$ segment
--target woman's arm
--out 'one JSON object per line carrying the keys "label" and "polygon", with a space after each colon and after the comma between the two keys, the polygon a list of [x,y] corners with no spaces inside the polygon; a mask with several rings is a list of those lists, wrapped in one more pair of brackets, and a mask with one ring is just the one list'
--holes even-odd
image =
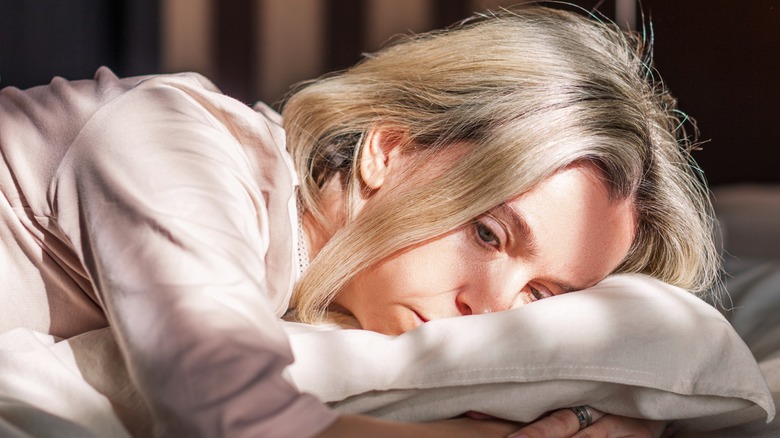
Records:
{"label": "woman's arm", "polygon": [[392,438],[402,436],[417,436],[449,438],[488,437],[562,438],[579,437],[649,437],[658,438],[662,436],[666,422],[642,420],[593,412],[596,419],[592,425],[580,432],[579,421],[570,409],[562,409],[522,428],[522,424],[496,419],[476,419],[464,417],[455,419],[416,424],[393,422],[362,416],[342,416],[316,438],[355,438],[369,436],[373,438]]}
{"label": "woman's arm", "polygon": [[662,436],[666,426],[666,422],[631,418],[614,415],[607,415],[594,409],[590,408],[593,422],[581,431],[579,420],[572,410],[568,409],[557,410],[511,434],[508,438],[549,438],[588,437],[592,438],[601,437],[635,437],[658,438]]}
{"label": "woman's arm", "polygon": [[373,438],[419,437],[442,438],[472,438],[489,437],[504,438],[519,427],[518,423],[499,420],[477,420],[469,418],[460,418],[427,423],[408,423],[394,422],[363,416],[346,415],[340,417],[316,438],[363,438],[369,436]]}
{"label": "woman's arm", "polygon": [[[281,376],[293,357],[268,296],[275,278],[290,276],[278,259],[268,257],[272,241],[286,231],[272,228],[268,204],[277,201],[278,192],[261,183],[264,176],[244,152],[244,147],[263,148],[270,138],[258,116],[238,102],[205,90],[194,81],[159,77],[121,95],[97,111],[85,125],[64,157],[51,192],[53,218],[82,262],[119,345],[133,383],[153,413],[158,434],[184,436],[305,436],[314,434],[335,419],[335,414],[313,397],[300,393]],[[273,144],[266,152],[265,164],[278,157]],[[277,182],[292,192],[292,177]]]}

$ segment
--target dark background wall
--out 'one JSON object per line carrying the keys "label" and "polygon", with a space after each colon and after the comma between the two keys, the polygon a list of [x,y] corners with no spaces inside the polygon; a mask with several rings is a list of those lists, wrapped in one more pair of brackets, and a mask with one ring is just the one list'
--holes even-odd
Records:
{"label": "dark background wall", "polygon": [[[641,0],[646,22],[651,18],[655,37],[655,62],[668,86],[679,99],[681,109],[697,120],[704,146],[694,154],[713,185],[746,182],[780,182],[780,129],[776,120],[780,114],[780,0],[753,0],[740,2],[729,0]],[[26,87],[46,83],[55,75],[74,79],[91,77],[98,65],[107,65],[121,75],[156,73],[164,70],[161,55],[162,0],[0,0],[0,86]],[[259,95],[255,82],[264,80],[255,60],[263,56],[258,40],[246,37],[256,26],[254,19],[264,2],[286,0],[225,0],[214,2],[209,18],[213,25],[214,56],[212,78],[227,93],[248,102],[258,98],[273,101],[280,96]],[[323,28],[322,73],[351,65],[367,49],[365,15],[371,0],[321,0]],[[419,0],[430,2],[430,27],[439,27],[469,15],[477,2],[465,0]],[[615,0],[580,0],[574,2],[587,9],[595,8],[614,19]]]}
{"label": "dark background wall", "polygon": [[100,65],[108,65],[125,74],[131,75],[153,71],[158,68],[159,51],[158,47],[159,25],[158,0],[0,0],[0,86],[11,85],[25,87],[46,83],[55,75],[71,78],[89,78]]}
{"label": "dark background wall", "polygon": [[753,182],[780,182],[780,16],[780,0],[723,1],[689,0],[682,1],[643,0],[652,15],[656,35],[655,56],[657,66],[669,87],[678,98],[681,107],[698,121],[702,139],[709,140],[695,156],[713,183],[748,181]]}

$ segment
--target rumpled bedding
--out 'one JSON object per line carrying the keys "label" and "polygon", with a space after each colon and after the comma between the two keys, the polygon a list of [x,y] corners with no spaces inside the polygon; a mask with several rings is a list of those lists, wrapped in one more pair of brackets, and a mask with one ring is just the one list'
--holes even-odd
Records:
{"label": "rumpled bedding", "polygon": [[[677,419],[672,425],[681,437],[737,426],[775,430],[773,399],[780,391],[769,389],[747,346],[714,308],[688,293],[643,276],[629,275],[610,278],[590,290],[550,299],[507,312],[435,321],[395,338],[371,332],[284,323],[297,359],[286,376],[303,391],[312,393],[340,412],[360,413],[408,421],[423,421],[451,417],[470,410],[526,422],[556,407],[587,404],[608,412],[647,418]],[[22,328],[0,335],[0,433],[4,436],[149,436],[152,432],[149,416],[132,387],[109,329],[100,329],[63,341]],[[775,361],[764,372],[778,371]]]}

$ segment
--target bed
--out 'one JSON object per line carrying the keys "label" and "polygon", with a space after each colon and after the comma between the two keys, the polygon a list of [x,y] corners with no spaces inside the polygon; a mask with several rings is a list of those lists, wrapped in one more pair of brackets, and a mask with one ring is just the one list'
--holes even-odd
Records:
{"label": "bed", "polygon": [[[780,402],[780,249],[780,230],[770,221],[780,209],[780,188],[743,186],[718,189],[714,194],[724,244],[730,296],[722,302],[723,312],[683,291],[640,275],[614,276],[589,290],[545,300],[507,312],[435,321],[398,337],[336,327],[284,323],[297,361],[287,370],[287,379],[301,390],[314,394],[339,412],[362,413],[390,419],[425,421],[455,416],[471,410],[519,421],[530,421],[553,408],[586,404],[607,412],[638,417],[671,419],[671,431],[678,437],[779,436],[780,420],[775,420],[775,404]],[[132,388],[109,329],[100,329],[61,342],[47,335],[19,329],[0,335],[0,435],[12,437],[148,436],[151,428],[145,406]]]}

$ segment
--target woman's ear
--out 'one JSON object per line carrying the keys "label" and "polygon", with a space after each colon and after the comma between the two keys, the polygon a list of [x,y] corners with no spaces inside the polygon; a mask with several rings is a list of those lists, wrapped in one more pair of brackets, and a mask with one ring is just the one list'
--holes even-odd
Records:
{"label": "woman's ear", "polygon": [[402,131],[384,126],[378,126],[371,129],[366,136],[364,141],[359,164],[359,168],[361,179],[367,187],[373,190],[379,189],[384,183],[391,169],[395,168],[394,164],[401,152],[403,144],[406,140],[406,134]]}

